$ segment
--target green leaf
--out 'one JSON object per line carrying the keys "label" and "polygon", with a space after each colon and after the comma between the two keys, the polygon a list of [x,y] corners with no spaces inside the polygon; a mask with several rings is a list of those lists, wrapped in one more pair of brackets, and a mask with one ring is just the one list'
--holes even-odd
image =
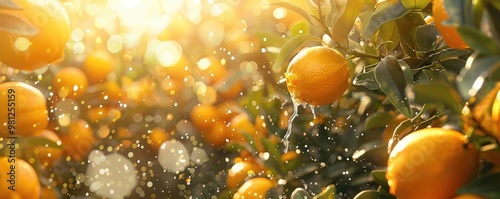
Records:
{"label": "green leaf", "polygon": [[470,27],[466,27],[462,26],[457,29],[460,35],[465,42],[473,49],[475,49],[486,55],[500,54],[500,46],[496,41],[491,38],[487,36],[477,29]]}
{"label": "green leaf", "polygon": [[500,68],[500,55],[496,55],[483,57],[478,57],[474,53],[468,60],[465,67],[462,69],[460,74],[457,78],[457,84],[458,90],[461,95],[464,99],[468,99],[476,94],[479,89],[481,88],[484,81],[494,70]]}
{"label": "green leaf", "polygon": [[290,61],[291,57],[300,51],[308,42],[315,41],[321,41],[321,39],[317,37],[310,35],[299,35],[292,38],[285,43],[282,47],[277,59],[276,60],[272,67],[272,70],[277,73],[280,73],[285,70],[285,67],[287,67],[287,63]]}
{"label": "green leaf", "polygon": [[368,162],[372,165],[377,166],[386,166],[388,158],[387,147],[383,140],[379,139],[377,139],[366,143],[362,145],[353,153],[352,158],[354,161],[359,162]]}
{"label": "green leaf", "polygon": [[389,199],[393,198],[391,196],[381,192],[379,192],[375,190],[365,190],[357,194],[354,198],[355,199]]}
{"label": "green leaf", "polygon": [[500,198],[500,172],[495,172],[497,173],[492,173],[483,175],[459,189],[457,192],[459,194],[472,194],[480,196],[487,198]]}
{"label": "green leaf", "polygon": [[300,35],[309,34],[310,32],[309,28],[309,24],[308,22],[304,20],[305,21],[299,21],[299,22],[294,24],[290,30],[290,32],[293,38],[294,37]]}
{"label": "green leaf", "polygon": [[64,146],[63,145],[59,145],[55,142],[46,138],[40,137],[30,137],[25,139],[25,142],[26,140],[28,146],[39,146],[60,149],[64,148]]}
{"label": "green leaf", "polygon": [[24,9],[18,5],[15,1],[11,0],[0,0],[0,9],[4,8],[7,9],[19,10]]}
{"label": "green leaf", "polygon": [[403,4],[399,1],[391,2],[393,1],[386,1],[379,6],[373,14],[367,26],[366,31],[366,37],[370,37],[374,34],[376,30],[378,30],[381,25],[389,21],[403,17],[403,16],[409,12],[409,10],[405,8]]}
{"label": "green leaf", "polygon": [[292,192],[291,197],[291,199],[310,199],[311,197],[310,193],[306,190],[302,188],[297,188]]}
{"label": "green leaf", "polygon": [[385,23],[381,26],[379,31],[377,35],[377,40],[376,44],[378,45],[377,49],[381,47],[379,46],[384,46],[385,53],[386,52],[388,52],[395,48],[399,44],[401,37],[398,30],[396,21],[390,21],[386,23]]}
{"label": "green leaf", "polygon": [[421,85],[417,85],[412,88],[410,92],[414,92],[407,96],[413,96],[408,99],[413,102],[422,105],[430,103],[430,104],[439,103],[443,104],[455,113],[460,115],[463,105],[464,105],[462,101],[460,96],[454,88],[445,85],[439,84],[425,84]]}
{"label": "green leaf", "polygon": [[371,173],[371,174],[373,177],[375,182],[383,188],[383,189],[388,190],[389,190],[389,187],[388,182],[386,178],[386,175],[387,171],[383,170],[373,170]]}
{"label": "green leaf", "polygon": [[335,199],[335,195],[336,189],[335,185],[332,184],[332,185],[327,186],[322,192],[317,195],[312,198],[314,199]]}
{"label": "green leaf", "polygon": [[378,112],[380,113],[376,113],[372,114],[366,118],[366,122],[364,124],[364,131],[368,131],[372,129],[381,128],[385,127],[386,125],[390,120],[394,116],[388,112]]}
{"label": "green leaf", "polygon": [[3,30],[17,35],[24,36],[30,36],[34,35],[38,33],[38,29],[34,26],[24,19],[16,15],[12,14],[4,13],[0,13],[0,30]]}
{"label": "green leaf", "polygon": [[287,40],[281,37],[276,34],[274,34],[264,31],[259,31],[261,32],[256,32],[255,34],[259,39],[261,41],[260,44],[265,47],[270,47],[268,46],[277,47],[281,47],[285,44]]}
{"label": "green leaf", "polygon": [[336,24],[333,24],[332,32],[332,36],[333,36],[332,40],[341,42],[344,46],[348,46],[348,36],[353,26],[354,22],[362,8],[364,4],[364,0],[348,0],[342,13],[338,18],[334,19],[335,23]]}
{"label": "green leaf", "polygon": [[435,45],[436,45],[436,39],[437,39],[436,35],[439,35],[439,33],[435,27],[434,25],[425,25],[417,27],[416,32],[416,38],[418,38],[416,41],[418,51],[423,52],[427,52],[433,50]]}
{"label": "green leaf", "polygon": [[370,71],[368,72],[360,73],[354,77],[353,84],[359,86],[363,86],[370,90],[374,90],[379,89],[379,86],[375,79],[374,72],[375,71]]}
{"label": "green leaf", "polygon": [[409,103],[405,93],[406,83],[403,71],[399,64],[397,59],[392,56],[386,56],[376,67],[374,72],[375,79],[379,85],[381,89],[396,108],[403,114],[408,117],[411,117],[412,115]]}
{"label": "green leaf", "polygon": [[417,27],[425,24],[425,21],[422,15],[418,13],[408,13],[403,17],[399,18],[396,20],[399,33],[400,33],[401,39],[408,47],[412,49],[411,51],[405,51],[408,55],[414,55],[410,57],[415,57],[416,55],[414,51],[415,50],[417,50],[416,41],[417,43],[416,38],[417,38],[416,33]]}
{"label": "green leaf", "polygon": [[415,11],[422,10],[432,1],[430,0],[401,0],[402,4],[408,9]]}

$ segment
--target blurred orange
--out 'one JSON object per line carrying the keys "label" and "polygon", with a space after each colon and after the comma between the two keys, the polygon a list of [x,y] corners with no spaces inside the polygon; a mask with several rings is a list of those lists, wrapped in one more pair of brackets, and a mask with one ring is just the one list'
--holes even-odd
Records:
{"label": "blurred orange", "polygon": [[54,76],[53,83],[53,91],[55,95],[64,98],[66,97],[75,99],[79,97],[84,93],[85,93],[88,87],[88,81],[87,77],[83,71],[78,68],[74,67],[64,67],[58,71]]}
{"label": "blurred orange", "polygon": [[0,61],[12,67],[18,69],[31,71],[47,65],[63,57],[65,47],[70,35],[70,31],[68,15],[59,1],[55,0],[34,1],[22,0],[14,0],[14,2],[24,9],[14,10],[1,9],[0,13],[15,15],[22,18],[39,30],[37,34],[28,36],[18,35],[4,30],[0,30]]}
{"label": "blurred orange", "polygon": [[96,141],[93,132],[91,128],[85,120],[81,119],[77,119],[69,124],[65,132],[62,132],[60,137],[65,149],[65,152],[77,161],[81,160],[90,152],[94,145]]}
{"label": "blurred orange", "polygon": [[213,124],[214,123],[219,120],[220,117],[218,109],[214,106],[210,105],[199,104],[192,109],[191,114],[191,120],[195,127],[199,130],[203,130],[210,129]]}
{"label": "blurred orange", "polygon": [[106,51],[102,50],[96,50],[89,53],[85,59],[83,65],[83,70],[86,74],[88,78],[90,84],[96,84],[94,83],[104,82],[107,80],[107,76],[114,71],[114,65],[112,56]]}
{"label": "blurred orange", "polygon": [[[35,199],[40,197],[41,188],[39,178],[33,167],[27,162],[21,159],[13,159],[6,157],[0,157],[0,193],[2,194],[2,198],[7,198],[11,199],[15,198],[24,199]],[[13,185],[15,186],[15,191],[9,190],[9,186]],[[9,182],[8,180],[12,179],[11,172],[14,176],[15,182]],[[15,168],[13,171],[10,166],[14,166]]]}
{"label": "blurred orange", "polygon": [[[37,88],[27,84],[19,82],[6,82],[4,83],[0,83],[0,124],[8,124],[9,122],[8,118],[15,115],[15,119],[11,120],[11,124],[15,120],[15,128],[12,135],[15,136],[19,135],[26,137],[33,136],[35,133],[45,129],[48,123],[48,114],[45,97]],[[0,125],[0,133],[1,137],[7,137],[9,134],[9,125]],[[15,103],[8,104],[8,99],[15,100]]]}
{"label": "blurred orange", "polygon": [[[149,135],[149,139],[151,143],[150,143],[153,149],[153,150],[158,151],[158,150],[164,142],[170,139],[170,137],[168,133],[162,128],[161,127],[157,127],[152,130],[151,131]],[[148,142],[149,144],[149,141]]]}
{"label": "blurred orange", "polygon": [[[61,157],[63,153],[62,149],[48,147],[46,146],[39,146],[34,149],[35,154],[37,154],[40,161],[44,166],[48,166],[49,167],[57,160]],[[52,131],[47,129],[43,129],[37,136],[43,138],[45,138],[52,141],[56,143],[61,142],[61,141],[58,135]]]}
{"label": "blurred orange", "polygon": [[201,80],[207,84],[212,84],[217,82],[223,78],[225,76],[226,72],[226,67],[221,64],[221,60],[215,57],[207,57],[203,58],[197,62],[199,71],[199,73]]}
{"label": "blurred orange", "polygon": [[255,160],[251,159],[247,159],[239,162],[235,164],[228,170],[228,174],[226,180],[226,184],[227,188],[232,189],[236,188],[243,184],[244,180],[248,177],[250,177],[254,176],[260,172],[264,171],[263,166],[259,165]]}
{"label": "blurred orange", "polygon": [[273,182],[267,178],[259,177],[258,178],[254,178],[247,181],[242,185],[234,195],[233,198],[234,199],[266,198],[267,191],[271,188],[275,186]]}

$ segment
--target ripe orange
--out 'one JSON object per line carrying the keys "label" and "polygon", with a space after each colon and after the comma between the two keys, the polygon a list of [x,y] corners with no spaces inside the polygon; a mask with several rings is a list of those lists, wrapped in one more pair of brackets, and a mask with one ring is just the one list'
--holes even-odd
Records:
{"label": "ripe orange", "polygon": [[195,127],[199,130],[205,130],[211,128],[212,124],[219,120],[220,114],[218,110],[215,106],[209,105],[199,104],[192,109],[191,114],[191,120]]}
{"label": "ripe orange", "polygon": [[468,194],[464,194],[453,198],[454,199],[486,199],[486,198],[476,195]]}
{"label": "ripe orange", "polygon": [[274,183],[270,180],[266,178],[260,177],[256,178],[254,178],[247,181],[238,189],[238,191],[234,194],[233,199],[250,199],[265,198],[268,190],[273,187],[274,187]]}
{"label": "ripe orange", "polygon": [[[27,162],[21,159],[11,159],[7,157],[0,157],[0,193],[2,193],[2,198],[8,198],[31,199],[35,199],[40,197],[41,188],[38,176],[32,166]],[[8,187],[12,185],[8,180],[11,180],[11,175],[7,173],[14,171],[15,173],[15,183],[13,183],[15,186],[15,192],[8,189]],[[15,166],[15,170],[11,170],[11,166]]]}
{"label": "ripe orange", "polygon": [[[153,150],[158,151],[158,150],[164,142],[170,139],[170,137],[168,133],[162,128],[161,127],[157,127],[152,130],[151,131],[149,135],[149,140],[151,141],[150,145],[151,144]],[[149,144],[149,141],[148,142]]]}
{"label": "ripe orange", "polygon": [[244,181],[247,177],[249,177],[253,176],[264,170],[263,169],[262,166],[258,164],[255,160],[251,159],[247,159],[239,162],[235,164],[228,170],[228,174],[226,180],[226,184],[228,189],[233,189],[239,187]]}
{"label": "ripe orange", "polygon": [[53,90],[55,95],[64,98],[66,97],[75,99],[85,93],[88,87],[88,81],[87,77],[83,71],[78,68],[74,67],[64,67],[57,72],[54,76],[53,83]]}
{"label": "ripe orange", "polygon": [[[34,153],[39,156],[38,157],[41,163],[45,166],[50,166],[57,160],[61,157],[63,153],[62,149],[54,148],[43,146],[38,146],[38,147],[34,149]],[[58,135],[52,131],[45,129],[38,134],[38,137],[40,137],[48,139],[56,143],[61,142],[61,141]]]}
{"label": "ripe orange", "polygon": [[390,192],[400,198],[408,199],[417,198],[422,198],[445,199],[454,197],[457,190],[476,176],[479,164],[478,153],[470,144],[466,144],[466,139],[464,135],[456,131],[439,128],[427,128],[411,133],[398,142],[390,155],[388,162],[388,166],[387,177],[390,188]]}
{"label": "ripe orange", "polygon": [[226,72],[226,68],[222,65],[220,60],[215,57],[205,57],[198,61],[197,63],[201,80],[207,84],[212,84],[219,81],[220,80],[225,76]]}
{"label": "ripe orange", "polygon": [[[500,142],[500,90],[498,90],[495,97],[494,101],[491,108],[491,119],[493,124],[492,127],[493,128],[492,132],[491,132],[496,139]],[[499,83],[497,86],[497,88],[499,84],[500,85]]]}
{"label": "ripe orange", "polygon": [[24,9],[18,10],[13,10],[1,9],[0,13],[11,14],[18,16],[24,19],[29,23],[38,29],[38,33],[33,35],[28,36],[18,35],[4,30],[0,30],[0,56],[0,61],[14,68],[29,71],[37,69],[46,65],[63,57],[64,49],[68,40],[70,35],[69,20],[65,10],[59,1],[53,0],[36,1],[20,0],[13,1]]}
{"label": "ripe orange", "polygon": [[60,137],[65,149],[65,152],[78,162],[89,153],[93,147],[93,146],[96,141],[93,132],[91,128],[86,121],[81,119],[77,119],[69,124],[67,131],[61,133]]}
{"label": "ripe orange", "polygon": [[90,84],[93,84],[101,82],[105,82],[107,79],[108,74],[112,73],[114,70],[113,59],[110,54],[106,51],[102,50],[95,50],[88,54],[84,61],[83,66],[83,70],[86,74],[88,78]]}
{"label": "ripe orange", "polygon": [[340,98],[346,90],[349,84],[350,73],[348,65],[343,55],[334,49],[324,46],[317,46],[301,50],[291,61],[285,73],[286,80],[288,89],[293,99],[300,103],[305,103],[317,106],[321,106],[329,104]]}
{"label": "ripe orange", "polygon": [[449,47],[459,49],[466,49],[470,47],[462,40],[462,39],[458,32],[456,27],[452,26],[446,26],[442,24],[443,22],[449,18],[444,5],[444,1],[442,0],[434,0],[432,11],[435,24],[436,27],[441,34],[444,40],[448,45]]}
{"label": "ripe orange", "polygon": [[228,139],[229,129],[225,122],[220,121],[216,121],[210,129],[201,130],[202,136],[203,136],[203,140],[212,146],[219,149],[223,147],[226,143],[227,137]]}
{"label": "ripe orange", "polygon": [[43,187],[41,193],[41,199],[57,199],[62,198],[59,192],[55,190],[55,187]]}
{"label": "ripe orange", "polygon": [[[13,137],[18,135],[26,137],[33,136],[35,133],[45,129],[48,123],[48,114],[45,97],[38,89],[27,84],[19,82],[8,82],[0,84],[0,133],[1,137],[7,137],[9,134],[9,120],[12,124],[15,120],[15,126]],[[9,106],[9,99],[15,99],[15,103],[10,102]],[[7,118],[15,116],[15,119],[11,120]],[[11,111],[8,111],[10,107]],[[11,115],[14,113],[15,111],[15,115]]]}

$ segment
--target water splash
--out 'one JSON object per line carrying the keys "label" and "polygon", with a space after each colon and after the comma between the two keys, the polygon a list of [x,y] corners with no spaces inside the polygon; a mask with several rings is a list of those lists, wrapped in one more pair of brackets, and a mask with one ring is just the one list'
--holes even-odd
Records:
{"label": "water splash", "polygon": [[284,151],[285,153],[288,152],[289,146],[290,145],[289,138],[291,134],[292,130],[292,125],[293,121],[298,115],[298,108],[301,104],[297,102],[297,101],[292,98],[292,99],[294,110],[291,116],[288,121],[287,131],[284,137],[283,138],[283,142],[285,146],[285,150]]}
{"label": "water splash", "polygon": [[312,109],[311,110],[313,117],[313,119],[316,119],[317,117],[315,111],[315,106],[314,105],[310,105],[308,106]]}

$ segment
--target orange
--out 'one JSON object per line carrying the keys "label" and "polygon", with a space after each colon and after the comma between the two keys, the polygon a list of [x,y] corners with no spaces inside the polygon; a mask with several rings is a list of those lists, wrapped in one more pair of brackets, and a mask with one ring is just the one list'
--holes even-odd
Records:
{"label": "orange", "polygon": [[81,119],[77,119],[69,124],[66,131],[61,133],[60,137],[65,149],[65,152],[78,162],[87,155],[91,150],[93,146],[96,141],[93,132],[91,128],[86,121]]}
{"label": "orange", "polygon": [[[33,167],[27,162],[21,159],[4,157],[0,157],[0,193],[2,194],[2,198],[8,198],[31,199],[38,199],[40,196],[41,188],[38,176]],[[8,189],[13,183],[15,186],[15,192]],[[12,184],[7,180],[10,180],[14,176],[15,180]],[[14,175],[8,174],[12,172],[15,173]],[[11,168],[14,167],[14,170]]]}
{"label": "orange", "polygon": [[480,196],[469,194],[465,194],[452,198],[455,199],[487,199],[485,198]]}
{"label": "orange", "polygon": [[301,50],[291,61],[285,73],[287,87],[293,99],[299,103],[305,103],[316,106],[321,106],[329,104],[340,98],[347,89],[349,83],[350,73],[348,65],[343,55],[334,49],[324,46],[317,46]]}
{"label": "orange", "polygon": [[202,133],[203,139],[205,142],[211,145],[216,148],[220,149],[221,148],[226,144],[229,132],[229,128],[228,127],[225,123],[220,121],[216,121],[210,129],[206,130],[201,130],[200,132]]}
{"label": "orange", "polygon": [[47,65],[63,57],[64,49],[68,40],[70,35],[69,20],[65,10],[59,1],[55,0],[34,1],[22,0],[14,0],[14,2],[24,9],[14,10],[1,9],[0,13],[11,14],[22,18],[39,30],[35,35],[21,35],[3,30],[0,30],[0,57],[0,61],[16,69],[31,71]]}
{"label": "orange", "polygon": [[[40,161],[42,165],[46,166],[50,166],[57,160],[61,157],[63,153],[62,149],[43,146],[39,146],[34,149],[34,153],[37,154]],[[45,129],[38,134],[38,137],[45,138],[52,141],[56,143],[61,143],[61,141],[58,135],[52,131]]]}
{"label": "orange", "polygon": [[[494,101],[491,108],[491,119],[493,124],[493,128],[492,132],[491,132],[496,139],[500,142],[500,90],[498,90],[495,97]],[[499,84],[500,85],[499,83],[497,86],[497,88]]]}
{"label": "orange", "polygon": [[41,199],[57,199],[62,198],[59,193],[55,189],[55,187],[43,187],[41,193]]}
{"label": "orange", "polygon": [[263,171],[263,170],[262,166],[258,164],[255,160],[251,159],[247,159],[236,163],[228,170],[228,174],[226,180],[226,185],[228,189],[233,189],[238,187],[243,184],[244,180],[248,177],[251,177]]}
{"label": "orange", "polygon": [[457,30],[457,27],[451,26],[447,26],[443,25],[443,22],[447,20],[449,17],[447,13],[445,8],[444,1],[442,0],[434,0],[432,11],[435,24],[436,27],[441,34],[444,40],[448,45],[449,47],[459,49],[466,49],[470,47],[462,40],[462,39]]}
{"label": "orange", "polygon": [[219,120],[220,115],[218,110],[215,106],[209,105],[199,104],[192,109],[191,114],[191,120],[194,126],[199,130],[205,130],[211,128],[212,124]]}
{"label": "orange", "polygon": [[267,191],[273,187],[274,187],[274,183],[270,180],[266,178],[260,177],[256,178],[254,178],[247,181],[241,186],[235,194],[234,193],[233,199],[251,199],[266,198]]}
{"label": "orange", "polygon": [[212,84],[219,81],[220,80],[225,76],[226,72],[226,67],[221,64],[221,60],[215,57],[207,57],[200,59],[197,63],[199,71],[199,74],[202,81],[207,84]]}
{"label": "orange", "polygon": [[391,153],[388,162],[388,169],[386,177],[390,188],[390,193],[402,199],[422,198],[445,199],[454,197],[458,189],[470,181],[476,176],[479,164],[478,153],[470,144],[466,144],[466,137],[462,134],[456,131],[439,128],[427,128],[411,133],[398,142]]}
{"label": "orange", "polygon": [[186,55],[183,54],[177,63],[174,64],[169,66],[158,66],[159,73],[164,77],[168,77],[170,79],[176,80],[180,82],[184,81],[185,78],[191,75],[191,66],[189,60]]}
{"label": "orange", "polygon": [[87,76],[90,84],[96,84],[94,83],[104,82],[107,80],[107,76],[114,71],[114,65],[112,56],[106,51],[102,50],[96,50],[89,53],[85,59],[83,63],[83,70]]}
{"label": "orange", "polygon": [[[149,140],[151,141],[151,145],[154,150],[158,151],[158,150],[164,142],[170,139],[170,137],[168,133],[162,128],[161,127],[157,127],[150,131]],[[148,142],[149,144],[149,141]]]}
{"label": "orange", "polygon": [[[8,82],[0,84],[0,137],[6,137],[12,132],[14,136],[20,135],[26,137],[33,136],[35,133],[45,129],[48,123],[48,114],[45,97],[38,89],[27,84],[19,82]],[[15,130],[11,125],[7,125],[9,123],[14,123]],[[15,119],[7,119],[15,115]],[[11,102],[8,101],[14,99],[15,99],[15,103]]]}
{"label": "orange", "polygon": [[74,67],[64,67],[57,72],[54,76],[53,83],[53,87],[54,95],[64,98],[66,97],[75,99],[79,97],[84,93],[85,93],[88,87],[88,80],[84,72],[78,68]]}
{"label": "orange", "polygon": [[86,111],[86,115],[88,119],[89,123],[90,122],[98,123],[103,120],[107,117],[108,113],[112,108],[108,106],[100,106],[96,107],[92,107],[87,110]]}

